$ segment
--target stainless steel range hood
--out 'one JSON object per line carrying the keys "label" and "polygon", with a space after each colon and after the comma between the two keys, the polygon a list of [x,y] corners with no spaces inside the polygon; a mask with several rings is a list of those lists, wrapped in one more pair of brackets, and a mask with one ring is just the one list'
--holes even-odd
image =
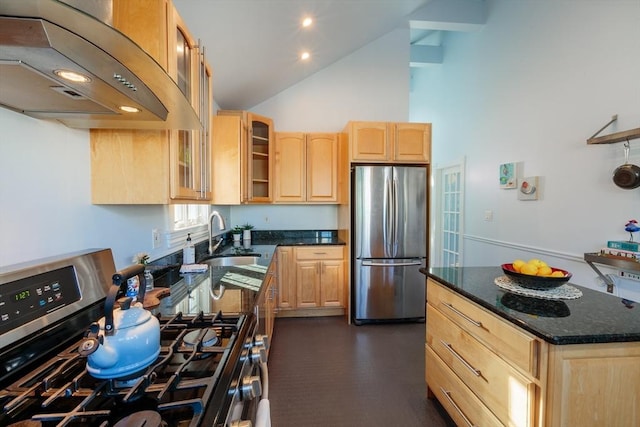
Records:
{"label": "stainless steel range hood", "polygon": [[[200,129],[201,125],[194,109],[175,83],[159,64],[129,38],[95,16],[57,0],[0,0],[0,105],[36,118],[57,120],[70,127],[79,128],[173,129]],[[70,82],[56,75],[62,70],[72,71],[88,76],[89,82]],[[121,110],[121,105],[136,108],[140,112],[132,113]]]}

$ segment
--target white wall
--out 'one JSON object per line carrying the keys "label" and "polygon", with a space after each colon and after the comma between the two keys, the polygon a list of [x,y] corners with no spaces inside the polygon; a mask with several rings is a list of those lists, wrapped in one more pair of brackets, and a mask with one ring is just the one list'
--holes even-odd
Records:
{"label": "white wall", "polygon": [[0,109],[0,203],[0,267],[31,260],[89,248],[112,248],[117,268],[129,265],[134,254],[143,251],[153,254],[160,252],[151,250],[151,228],[166,229],[164,206],[93,206],[90,200],[90,171],[89,132],[85,130],[74,130],[57,123],[34,119],[5,109]]}
{"label": "white wall", "polygon": [[343,130],[349,120],[407,121],[409,114],[409,33],[409,29],[397,29],[378,39],[266,101],[250,109],[273,119],[276,131],[329,132],[338,132]]}
{"label": "white wall", "polygon": [[[378,39],[266,101],[250,109],[255,112],[273,118],[276,131],[326,132],[341,132],[349,120],[407,121],[409,114],[409,29],[397,29]],[[266,206],[251,205],[231,208],[234,223],[250,222],[260,229],[338,229],[337,207],[332,205],[297,206],[291,205]]]}
{"label": "white wall", "polygon": [[[581,259],[584,252],[597,251],[607,240],[629,238],[623,227],[630,218],[640,219],[640,190],[621,190],[611,180],[612,171],[624,161],[622,143],[606,145],[587,145],[585,140],[618,113],[618,121],[602,134],[640,127],[640,3],[636,0],[528,0],[524,1],[490,0],[489,18],[483,30],[472,33],[446,34],[444,64],[414,71],[411,98],[411,120],[433,122],[433,157],[435,166],[444,166],[466,156],[464,265],[497,265],[519,256],[540,255],[576,273],[576,283],[595,285],[595,275]],[[523,162],[525,176],[542,176],[542,199],[538,201],[517,201],[516,190],[501,190],[498,186],[498,165],[507,162]],[[640,165],[640,140],[632,140],[630,161]],[[494,221],[484,222],[484,210],[494,211]]]}

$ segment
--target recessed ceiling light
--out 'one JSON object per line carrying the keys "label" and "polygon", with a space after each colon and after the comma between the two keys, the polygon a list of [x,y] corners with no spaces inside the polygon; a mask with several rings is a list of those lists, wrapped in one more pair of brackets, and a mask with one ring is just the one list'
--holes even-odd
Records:
{"label": "recessed ceiling light", "polygon": [[141,111],[138,108],[129,106],[120,106],[119,109],[125,112],[132,113],[136,113]]}
{"label": "recessed ceiling light", "polygon": [[87,83],[92,80],[87,76],[73,71],[67,70],[55,70],[54,73],[60,77],[70,81],[82,83]]}
{"label": "recessed ceiling light", "polygon": [[305,51],[301,53],[300,58],[302,60],[308,60],[310,57],[310,53],[307,51]]}
{"label": "recessed ceiling light", "polygon": [[302,22],[302,26],[304,27],[308,27],[312,25],[313,21],[314,20],[310,17],[305,17]]}

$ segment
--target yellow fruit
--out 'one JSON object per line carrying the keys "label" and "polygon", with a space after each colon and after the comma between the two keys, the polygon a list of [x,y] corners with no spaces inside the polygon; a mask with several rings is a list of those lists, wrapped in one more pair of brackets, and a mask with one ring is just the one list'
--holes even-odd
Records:
{"label": "yellow fruit", "polygon": [[556,270],[551,273],[550,277],[565,277],[565,274],[563,272],[559,271]]}
{"label": "yellow fruit", "polygon": [[538,276],[550,276],[552,273],[552,269],[549,267],[545,265],[540,267],[539,266],[537,273]]}
{"label": "yellow fruit", "polygon": [[535,265],[536,267],[540,267],[545,265],[547,264],[538,259],[531,259],[526,263]]}
{"label": "yellow fruit", "polygon": [[536,265],[529,263],[525,263],[527,264],[522,265],[520,272],[521,273],[529,275],[537,275],[538,268]]}
{"label": "yellow fruit", "polygon": [[512,266],[515,272],[520,272],[521,268],[525,263],[524,261],[520,259],[517,259],[513,261]]}

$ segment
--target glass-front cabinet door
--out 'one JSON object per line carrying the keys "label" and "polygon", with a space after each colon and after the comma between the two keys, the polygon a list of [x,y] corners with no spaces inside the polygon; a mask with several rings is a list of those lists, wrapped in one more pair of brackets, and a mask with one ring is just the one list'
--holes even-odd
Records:
{"label": "glass-front cabinet door", "polygon": [[171,180],[171,195],[173,199],[211,200],[210,181],[210,108],[211,89],[210,82],[211,73],[206,63],[204,52],[189,36],[179,22],[175,28],[176,34],[175,44],[176,56],[176,83],[180,89],[189,100],[199,115],[202,127],[200,130],[173,130],[170,138],[172,167]]}

